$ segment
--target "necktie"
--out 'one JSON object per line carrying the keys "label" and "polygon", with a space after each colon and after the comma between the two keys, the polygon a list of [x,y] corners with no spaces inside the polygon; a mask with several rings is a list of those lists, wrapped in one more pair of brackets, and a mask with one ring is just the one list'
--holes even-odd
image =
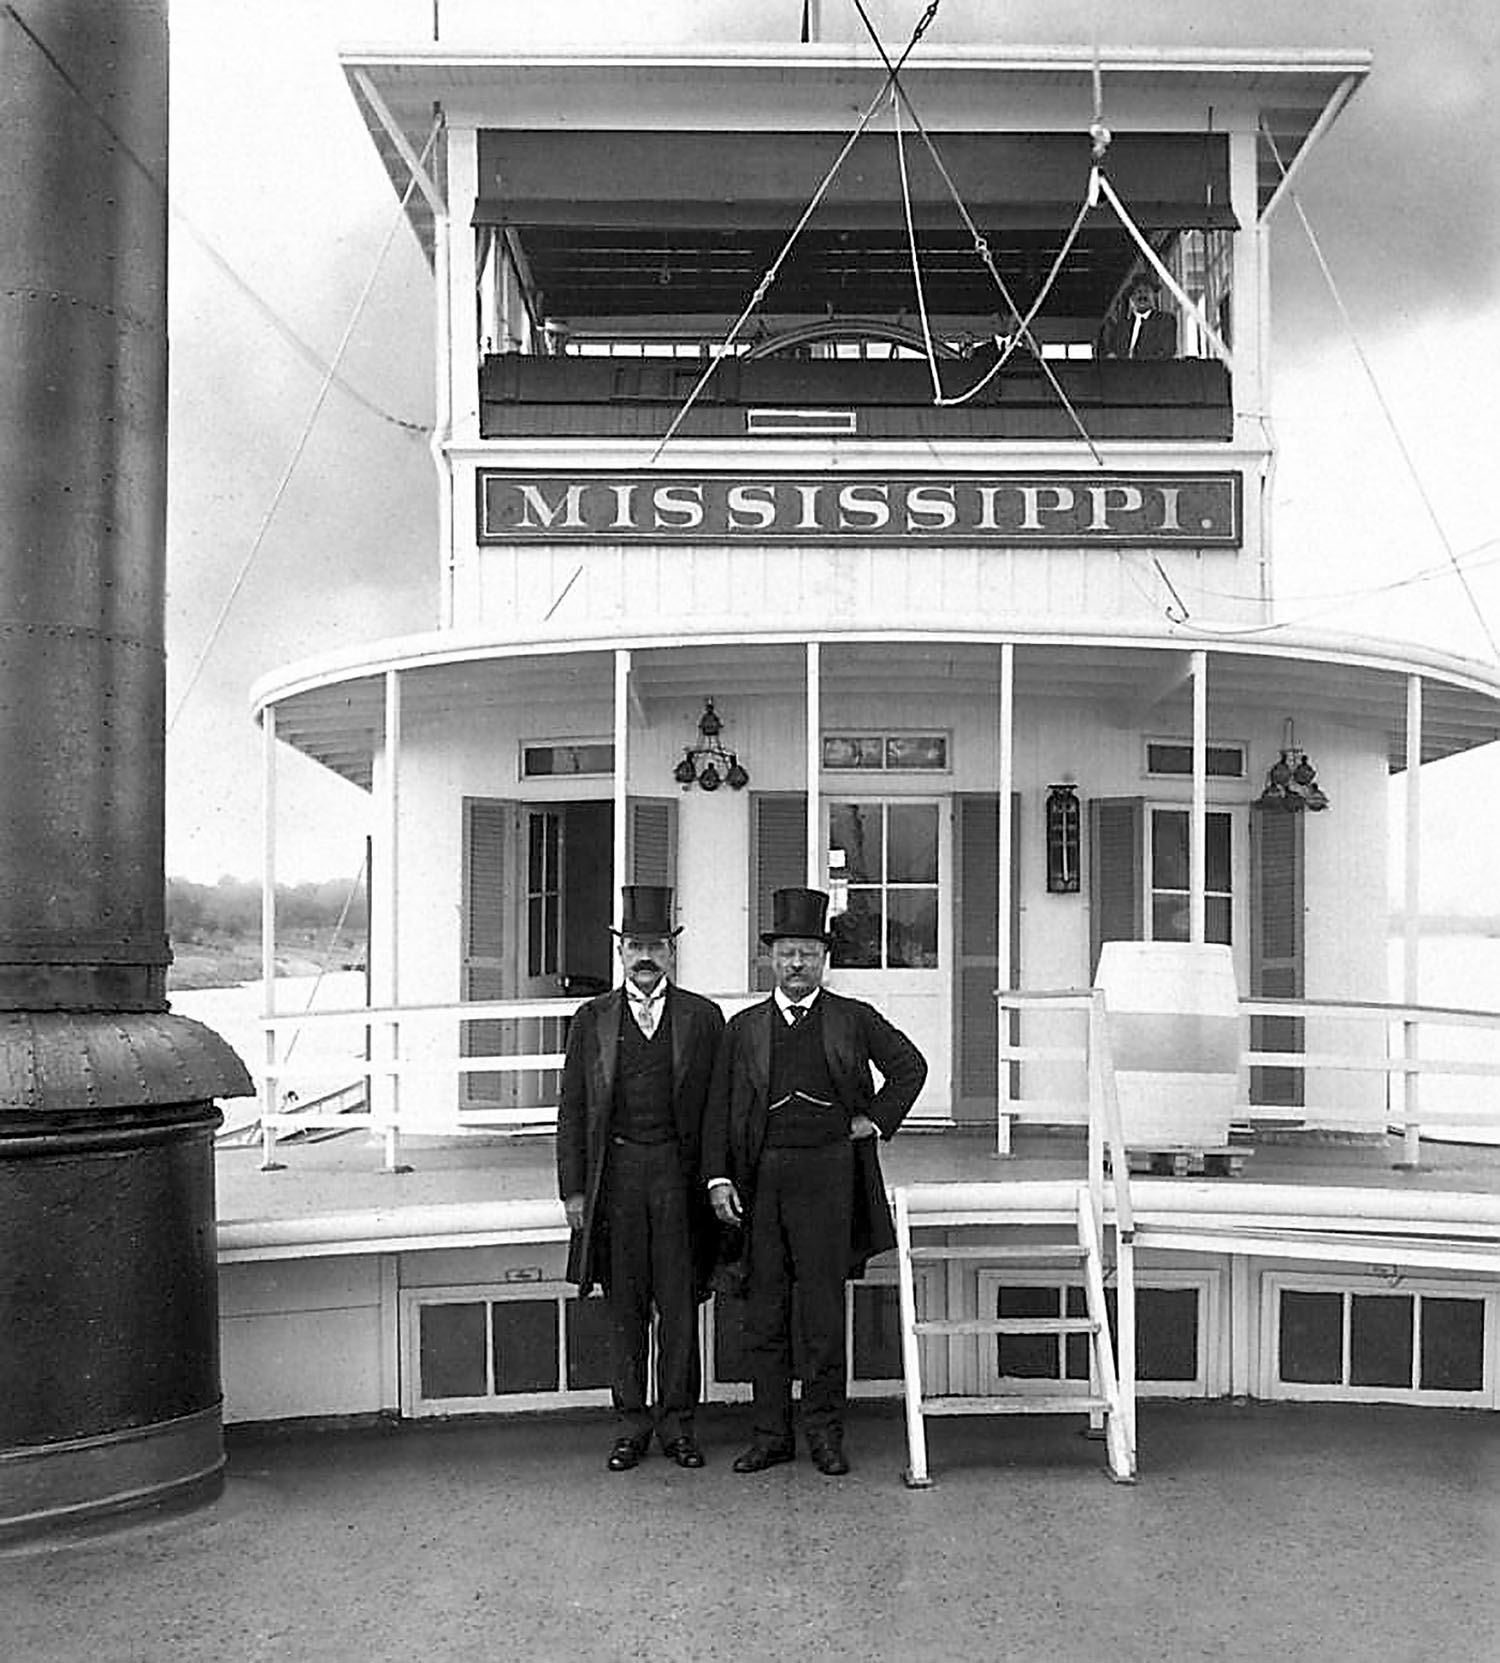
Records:
{"label": "necktie", "polygon": [[795,1027],[805,1018],[808,1013],[805,1006],[794,1004],[788,1007],[787,1015],[790,1026]]}
{"label": "necktie", "polygon": [[656,1023],[657,1003],[653,998],[632,1001],[637,1023],[643,1035],[649,1039],[653,1035]]}

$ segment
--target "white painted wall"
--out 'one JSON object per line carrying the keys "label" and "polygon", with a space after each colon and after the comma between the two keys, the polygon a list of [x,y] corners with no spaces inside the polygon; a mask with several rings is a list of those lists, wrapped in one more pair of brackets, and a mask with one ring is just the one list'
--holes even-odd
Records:
{"label": "white painted wall", "polygon": [[382,1301],[379,1257],[296,1259],[225,1264],[220,1269],[220,1330],[225,1422],[229,1424],[309,1416],[373,1414],[396,1405],[382,1391],[382,1362],[393,1337]]}
{"label": "white painted wall", "polygon": [[[630,794],[674,799],[678,810],[679,977],[686,985],[717,996],[743,993],[754,948],[750,875],[752,792],[805,789],[805,706],[801,695],[740,693],[718,688],[706,653],[701,687],[688,679],[632,711],[629,744]],[[541,714],[518,703],[406,718],[401,768],[399,921],[402,1001],[412,1005],[452,1003],[460,993],[464,796],[543,800],[608,797],[608,779],[518,782],[518,751],[523,738],[597,737],[611,731],[611,704],[591,693],[574,704],[550,704]],[[1021,796],[1020,842],[1021,973],[1029,988],[1082,988],[1090,979],[1087,857],[1081,893],[1059,897],[1045,892],[1042,816],[1047,787],[1056,780],[1076,780],[1082,799],[1140,795],[1150,804],[1189,805],[1190,780],[1146,777],[1142,723],[1154,737],[1186,739],[1190,728],[1172,709],[1108,726],[1092,701],[1020,699],[1016,712],[1015,785]],[[1314,759],[1334,807],[1307,821],[1308,996],[1380,999],[1385,991],[1386,772],[1382,746],[1356,729],[1325,727],[1296,735]],[[830,681],[821,709],[824,729],[900,727],[950,732],[952,772],[941,776],[824,776],[825,795],[929,795],[994,790],[998,766],[997,710],[992,699],[943,689],[903,698],[898,712],[876,691],[853,695]],[[1235,959],[1241,991],[1249,987],[1249,807],[1283,741],[1282,718],[1210,704],[1211,738],[1247,745],[1249,776],[1240,781],[1210,781],[1209,807],[1234,810],[1237,849]],[[708,696],[725,720],[724,743],[738,752],[753,777],[750,792],[681,790],[670,777]],[[1325,1071],[1309,1087],[1315,1124],[1375,1131],[1384,1125],[1384,1080]],[[1323,1020],[1308,1031],[1310,1049],[1375,1057],[1385,1046],[1380,1027]],[[405,1054],[436,1066],[453,1057],[457,1031],[452,1020],[411,1017],[402,1023]],[[424,1119],[450,1117],[457,1097],[451,1074],[404,1090],[402,1120],[418,1131]],[[1028,1064],[1023,1096],[1077,1101],[1082,1083],[1072,1064]],[[1065,1012],[1027,1015],[1026,1043],[1077,1044],[1081,1019]],[[377,848],[377,874],[390,868]]]}
{"label": "white painted wall", "polygon": [[[970,628],[1012,616],[1159,621],[1166,607],[1180,602],[1193,617],[1241,623],[1258,618],[1258,539],[1253,521],[1246,520],[1246,546],[1239,551],[929,547],[589,544],[468,546],[459,534],[454,596],[456,626],[500,630],[537,627],[549,620],[562,631],[606,621],[634,630],[714,624],[822,628],[882,619]],[[460,505],[472,500],[472,490],[460,482],[454,497]]]}

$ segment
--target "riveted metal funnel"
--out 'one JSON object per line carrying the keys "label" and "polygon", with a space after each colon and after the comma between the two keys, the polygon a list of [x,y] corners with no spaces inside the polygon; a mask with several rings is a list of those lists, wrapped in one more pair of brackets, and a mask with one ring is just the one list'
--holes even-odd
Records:
{"label": "riveted metal funnel", "polygon": [[252,1089],[242,1063],[216,1034],[167,1010],[164,910],[164,555],[165,551],[167,26],[165,0],[15,0],[0,17],[0,573],[0,1334],[0,1537],[171,1499],[215,1493],[222,1468],[212,1144],[220,1097]]}

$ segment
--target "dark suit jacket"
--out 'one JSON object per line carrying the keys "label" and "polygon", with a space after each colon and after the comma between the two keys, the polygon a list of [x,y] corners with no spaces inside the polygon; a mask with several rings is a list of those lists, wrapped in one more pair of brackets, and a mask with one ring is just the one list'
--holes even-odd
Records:
{"label": "dark suit jacket", "polygon": [[1135,320],[1127,306],[1101,334],[1101,355],[1108,358],[1144,360],[1161,360],[1175,357],[1177,349],[1177,330],[1175,317],[1170,313],[1155,308],[1144,316],[1133,354],[1129,348]]}
{"label": "dark suit jacket", "polygon": [[[753,1209],[757,1170],[767,1131],[772,1023],[781,1019],[772,998],[739,1013],[727,1023],[715,1068],[703,1130],[702,1164],[705,1178],[726,1177],[735,1183],[747,1224]],[[839,1103],[851,1117],[861,1112],[875,1122],[883,1138],[890,1139],[909,1111],[926,1079],[927,1065],[918,1049],[871,1005],[824,990],[819,994],[825,1055]],[[854,1237],[850,1274],[859,1274],[868,1258],[894,1245],[894,1232],[873,1138],[856,1142]],[[883,1084],[876,1090],[870,1064],[879,1069]]]}
{"label": "dark suit jacket", "polygon": [[[567,1275],[585,1294],[604,1279],[608,1261],[601,1206],[612,1119],[624,989],[619,987],[584,1004],[571,1021],[565,1053],[556,1139],[559,1196],[585,1195],[584,1225],[570,1240]],[[701,1286],[705,1286],[717,1246],[717,1224],[706,1201],[700,1162],[702,1121],[716,1053],[724,1023],[717,1004],[669,983],[667,998],[673,1053],[673,1103],[679,1159],[692,1204],[695,1256]]]}

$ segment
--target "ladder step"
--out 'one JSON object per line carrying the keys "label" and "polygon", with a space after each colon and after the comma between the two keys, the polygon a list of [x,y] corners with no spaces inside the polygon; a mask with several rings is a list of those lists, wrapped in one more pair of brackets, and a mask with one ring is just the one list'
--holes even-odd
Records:
{"label": "ladder step", "polygon": [[1009,1394],[1004,1396],[970,1397],[935,1397],[922,1400],[921,1408],[923,1415],[948,1416],[966,1415],[1089,1413],[1096,1410],[1109,1414],[1110,1406],[1105,1398],[1086,1395],[1071,1395]]}
{"label": "ladder step", "polygon": [[1097,1332],[1098,1324],[1088,1316],[1061,1318],[1020,1317],[1010,1318],[950,1319],[917,1320],[913,1328],[917,1334],[965,1334],[1034,1335],[1089,1334]]}
{"label": "ladder step", "polygon": [[1065,1243],[1043,1245],[1001,1244],[960,1244],[948,1246],[912,1246],[909,1256],[914,1260],[974,1260],[994,1262],[1027,1261],[1080,1262],[1085,1256],[1082,1247]]}

